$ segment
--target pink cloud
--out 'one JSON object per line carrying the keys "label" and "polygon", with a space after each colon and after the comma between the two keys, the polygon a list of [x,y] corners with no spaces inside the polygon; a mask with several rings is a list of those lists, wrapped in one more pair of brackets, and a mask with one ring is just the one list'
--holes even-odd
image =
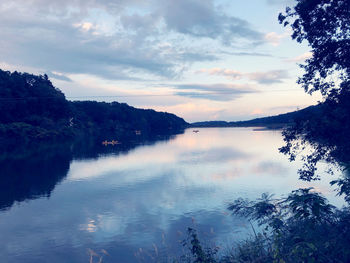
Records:
{"label": "pink cloud", "polygon": [[249,114],[254,115],[259,115],[263,113],[264,112],[260,109],[255,109]]}
{"label": "pink cloud", "polygon": [[278,34],[275,32],[270,32],[266,34],[265,33],[264,39],[272,45],[275,46],[279,46],[282,39],[286,37],[287,36],[289,35],[285,33],[286,34]]}
{"label": "pink cloud", "polygon": [[242,78],[244,74],[245,73],[239,72],[241,71],[227,69],[217,68],[214,68],[210,69],[201,69],[198,71],[196,72],[201,73],[207,73],[210,75],[219,75],[231,78],[232,79],[238,80]]}
{"label": "pink cloud", "polygon": [[291,62],[303,62],[307,59],[312,58],[313,54],[312,52],[308,52],[304,53],[301,55],[293,58],[287,59],[284,61]]}

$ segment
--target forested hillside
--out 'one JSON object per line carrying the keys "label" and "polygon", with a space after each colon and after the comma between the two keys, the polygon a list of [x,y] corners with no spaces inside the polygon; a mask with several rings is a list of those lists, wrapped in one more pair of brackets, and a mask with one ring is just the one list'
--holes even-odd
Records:
{"label": "forested hillside", "polygon": [[10,72],[0,70],[0,143],[13,139],[24,141],[41,141],[65,139],[83,135],[99,136],[106,139],[127,138],[152,134],[162,134],[175,133],[185,128],[187,124],[183,119],[176,116],[177,115],[151,110],[137,109],[124,103],[114,102],[110,103],[91,101],[68,101],[60,90],[54,87],[46,75],[42,75],[38,76],[26,73]]}
{"label": "forested hillside", "polygon": [[222,121],[208,121],[192,123],[191,126],[194,127],[257,127],[278,128],[282,128],[286,126],[293,125],[297,121],[302,120],[306,120],[311,119],[323,114],[325,106],[323,104],[319,104],[314,106],[310,106],[304,109],[279,115],[259,118],[254,119],[245,121],[234,121],[230,122]]}

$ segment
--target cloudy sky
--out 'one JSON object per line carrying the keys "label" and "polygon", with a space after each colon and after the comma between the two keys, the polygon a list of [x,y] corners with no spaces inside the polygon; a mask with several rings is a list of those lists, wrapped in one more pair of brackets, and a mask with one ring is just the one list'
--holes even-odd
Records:
{"label": "cloudy sky", "polygon": [[291,40],[289,29],[278,24],[277,15],[293,0],[251,0],[247,1],[235,0],[0,0],[0,69],[23,71],[38,74],[48,74],[55,86],[61,89],[69,99],[80,100],[84,99],[126,102],[133,106],[171,112],[180,116],[190,122],[204,120],[240,120],[287,112],[313,104],[322,99],[316,94],[312,97],[305,94],[296,83],[297,76],[302,73],[297,64],[302,62],[311,55],[307,46],[298,44]]}

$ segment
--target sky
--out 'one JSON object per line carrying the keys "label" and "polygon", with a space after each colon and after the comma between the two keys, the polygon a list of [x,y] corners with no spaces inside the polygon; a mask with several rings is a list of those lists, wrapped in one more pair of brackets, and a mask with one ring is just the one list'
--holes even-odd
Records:
{"label": "sky", "polygon": [[69,100],[89,100],[125,102],[134,107],[147,108],[174,113],[190,122],[210,120],[224,120],[229,121],[242,120],[288,112],[314,104],[321,100],[319,93],[312,96],[305,94],[296,81],[303,71],[297,66],[312,55],[306,43],[300,44],[290,38],[291,31],[278,23],[278,14],[288,6],[294,4],[292,0],[79,0],[0,0],[0,69],[48,75],[55,86],[63,91]]}

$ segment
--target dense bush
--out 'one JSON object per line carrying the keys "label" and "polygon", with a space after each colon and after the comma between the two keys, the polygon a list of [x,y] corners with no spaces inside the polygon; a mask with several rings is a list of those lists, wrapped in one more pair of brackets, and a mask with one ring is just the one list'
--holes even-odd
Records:
{"label": "dense bush", "polygon": [[349,207],[338,209],[331,205],[321,194],[314,192],[312,188],[294,190],[287,198],[274,199],[266,194],[256,201],[251,201],[240,199],[233,202],[229,207],[233,214],[242,216],[259,224],[262,230],[260,233],[255,233],[254,237],[241,241],[236,245],[232,245],[231,253],[217,256],[218,248],[204,249],[194,230],[190,228],[189,235],[190,244],[189,251],[191,256],[184,257],[184,262],[203,262],[212,263],[216,262],[227,263],[239,263],[243,262],[256,263],[295,263],[299,262],[340,263],[350,262],[350,211]]}

